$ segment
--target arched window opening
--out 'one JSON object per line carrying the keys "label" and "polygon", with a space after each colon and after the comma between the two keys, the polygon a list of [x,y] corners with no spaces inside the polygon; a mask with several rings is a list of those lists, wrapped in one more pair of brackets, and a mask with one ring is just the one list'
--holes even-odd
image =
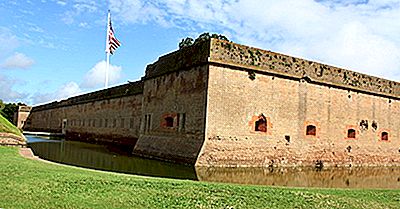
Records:
{"label": "arched window opening", "polygon": [[306,128],[306,135],[309,136],[316,136],[316,126],[312,125],[308,125]]}
{"label": "arched window opening", "polygon": [[382,132],[381,136],[381,140],[386,141],[390,140],[389,139],[389,134],[386,132]]}
{"label": "arched window opening", "polygon": [[165,117],[165,126],[168,127],[173,127],[174,120],[173,117]]}
{"label": "arched window opening", "polygon": [[356,131],[353,129],[348,129],[347,138],[356,138]]}
{"label": "arched window opening", "polygon": [[255,123],[255,131],[263,132],[267,132],[267,121],[264,115],[262,113],[258,118],[258,119]]}

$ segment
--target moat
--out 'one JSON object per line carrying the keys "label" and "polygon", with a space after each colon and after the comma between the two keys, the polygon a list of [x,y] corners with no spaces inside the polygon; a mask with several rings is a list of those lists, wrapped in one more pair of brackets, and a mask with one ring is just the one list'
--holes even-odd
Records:
{"label": "moat", "polygon": [[311,168],[246,168],[194,167],[136,157],[130,154],[131,148],[92,144],[73,141],[68,141],[61,139],[52,139],[44,137],[27,136],[28,144],[36,155],[43,159],[60,163],[82,167],[115,172],[139,175],[193,180],[213,182],[221,182],[242,184],[298,187],[346,188],[381,188],[400,189],[400,167],[374,167],[362,168],[358,167],[348,168],[325,168],[321,169]]}

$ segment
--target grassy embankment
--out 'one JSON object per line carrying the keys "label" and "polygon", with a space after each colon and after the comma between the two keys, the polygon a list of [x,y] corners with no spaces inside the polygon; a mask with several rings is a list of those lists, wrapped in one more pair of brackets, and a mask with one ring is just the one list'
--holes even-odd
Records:
{"label": "grassy embankment", "polygon": [[0,208],[400,208],[400,190],[356,190],[334,189],[316,189],[284,188],[261,186],[250,186],[210,183],[134,176],[95,171],[67,166],[61,166],[40,161],[26,159],[20,156],[17,148],[9,147],[0,147]]}
{"label": "grassy embankment", "polygon": [[22,135],[19,129],[16,127],[1,115],[0,116],[0,133],[10,133],[14,134],[18,136],[20,136]]}

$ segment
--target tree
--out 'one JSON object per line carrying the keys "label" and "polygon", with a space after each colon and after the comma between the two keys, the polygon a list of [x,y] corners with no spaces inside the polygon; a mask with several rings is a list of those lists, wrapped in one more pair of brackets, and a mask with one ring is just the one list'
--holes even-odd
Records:
{"label": "tree", "polygon": [[193,45],[193,39],[189,37],[188,37],[184,39],[182,39],[182,40],[179,44],[179,49],[181,49],[185,47],[187,47]]}
{"label": "tree", "polygon": [[25,105],[22,103],[17,103],[19,104],[14,103],[8,103],[4,104],[1,100],[0,105],[0,114],[5,118],[12,123],[14,118],[14,113],[17,112],[18,108],[19,105]]}
{"label": "tree", "polygon": [[1,99],[0,100],[0,114],[3,109],[4,109],[5,105]]}
{"label": "tree", "polygon": [[186,38],[181,40],[181,41],[179,44],[179,49],[180,49],[191,46],[195,44],[203,41],[208,40],[211,38],[219,39],[220,40],[229,41],[229,40],[226,36],[219,34],[211,34],[207,32],[200,34],[199,37],[194,40],[192,39],[194,38],[188,37]]}

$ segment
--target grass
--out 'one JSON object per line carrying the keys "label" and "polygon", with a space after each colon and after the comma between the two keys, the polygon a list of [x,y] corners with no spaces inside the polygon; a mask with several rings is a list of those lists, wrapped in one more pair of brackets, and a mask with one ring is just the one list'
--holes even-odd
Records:
{"label": "grass", "polygon": [[127,175],[96,171],[67,166],[62,166],[24,158],[19,155],[17,148],[9,147],[0,147],[0,208],[400,208],[400,190],[357,190],[335,189],[315,189],[285,188],[261,186],[250,186],[199,182]]}
{"label": "grass", "polygon": [[19,129],[16,127],[14,125],[1,115],[0,116],[0,133],[11,133],[19,136],[23,136],[22,135]]}

